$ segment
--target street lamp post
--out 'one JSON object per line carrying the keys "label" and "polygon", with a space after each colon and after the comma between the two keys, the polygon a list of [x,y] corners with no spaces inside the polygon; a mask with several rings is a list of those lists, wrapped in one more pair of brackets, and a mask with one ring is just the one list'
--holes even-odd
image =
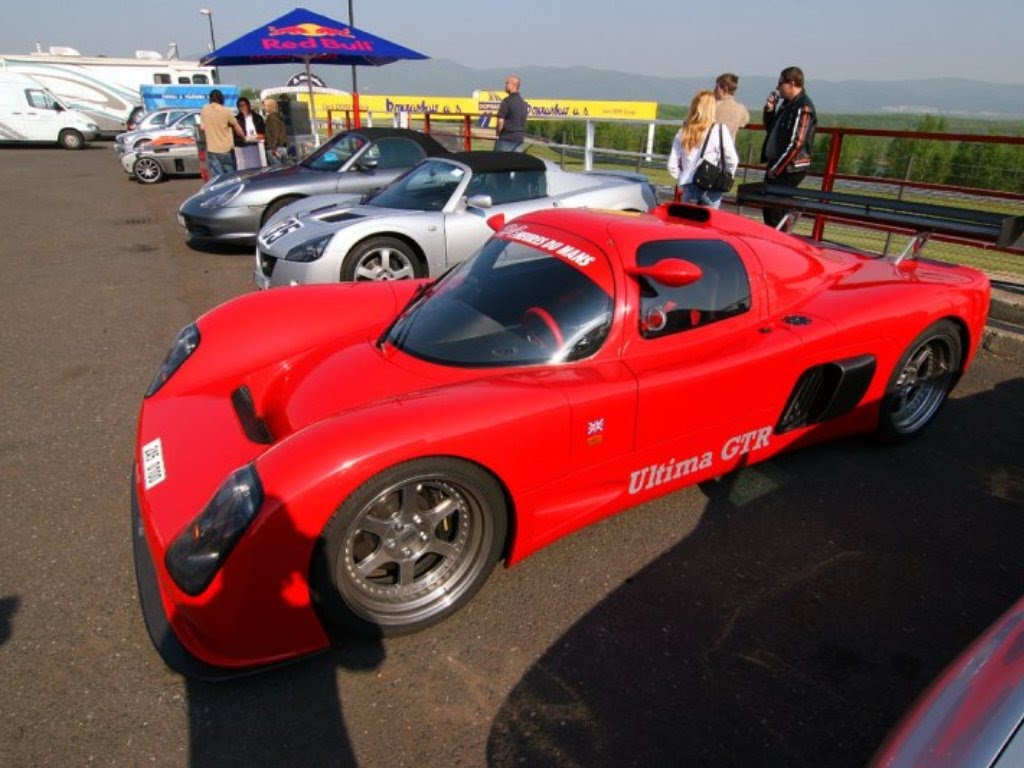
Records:
{"label": "street lamp post", "polygon": [[[212,9],[203,8],[199,10],[200,14],[208,17],[210,37],[210,53],[217,49],[216,48],[213,23],[213,14]],[[215,81],[219,84],[219,68],[215,66],[214,77]]]}

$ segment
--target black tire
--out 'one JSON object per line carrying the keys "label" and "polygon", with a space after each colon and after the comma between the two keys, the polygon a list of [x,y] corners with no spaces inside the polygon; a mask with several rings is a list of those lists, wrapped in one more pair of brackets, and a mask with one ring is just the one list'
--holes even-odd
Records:
{"label": "black tire", "polygon": [[70,150],[78,150],[83,148],[85,144],[84,137],[78,131],[71,129],[67,129],[60,132],[58,140],[61,147]]}
{"label": "black tire", "polygon": [[406,462],[383,471],[362,485],[340,506],[322,532],[311,565],[311,583],[321,614],[334,636],[341,638],[355,634],[364,637],[394,636],[416,632],[443,619],[465,604],[486,580],[504,548],[507,528],[507,512],[504,495],[494,478],[475,465],[453,458],[426,458]]}
{"label": "black tire", "polygon": [[942,320],[932,325],[911,342],[893,370],[881,404],[878,432],[880,438],[888,442],[904,442],[920,434],[932,421],[941,408],[959,377],[962,358],[962,343],[958,328],[950,320]]}
{"label": "black tire", "polygon": [[149,184],[154,184],[163,180],[165,176],[163,169],[160,163],[154,157],[143,156],[135,160],[132,167],[134,176],[140,183]]}
{"label": "black tire", "polygon": [[345,256],[341,272],[341,281],[376,281],[414,279],[426,276],[426,267],[411,246],[401,240],[391,237],[372,237],[358,244]]}
{"label": "black tire", "polygon": [[301,199],[301,196],[289,196],[280,198],[272,202],[266,207],[261,220],[261,227],[267,223],[270,219],[274,215],[283,208]]}

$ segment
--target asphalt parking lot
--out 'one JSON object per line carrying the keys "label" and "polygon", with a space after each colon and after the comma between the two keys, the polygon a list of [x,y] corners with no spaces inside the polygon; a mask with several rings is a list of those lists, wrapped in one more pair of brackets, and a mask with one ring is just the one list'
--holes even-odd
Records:
{"label": "asphalt parking lot", "polygon": [[136,411],[143,391],[178,329],[213,305],[250,289],[251,256],[243,249],[213,253],[190,249],[175,221],[176,205],[201,184],[195,179],[146,187],[127,180],[107,143],[77,153],[40,148],[0,150],[2,300],[0,304],[3,408],[0,447],[0,765],[394,766],[863,765],[903,710],[952,657],[1020,595],[1024,577],[1024,362],[983,353],[929,433],[908,446],[883,448],[860,438],[794,453],[704,487],[688,489],[559,541],[510,571],[499,570],[465,611],[418,636],[343,648],[255,677],[221,684],[191,683],[168,671],[150,644],[137,604],[129,531],[129,478]]}

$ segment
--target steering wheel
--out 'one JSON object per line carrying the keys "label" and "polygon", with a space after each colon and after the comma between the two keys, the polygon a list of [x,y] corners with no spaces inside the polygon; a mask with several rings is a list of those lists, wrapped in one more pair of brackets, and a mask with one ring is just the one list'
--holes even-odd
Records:
{"label": "steering wheel", "polygon": [[527,338],[543,348],[549,348],[548,340],[529,331],[531,324],[535,327],[539,324],[554,343],[552,349],[556,350],[561,348],[564,344],[563,335],[554,317],[544,308],[537,306],[533,306],[525,310],[522,320],[522,324],[527,333]]}

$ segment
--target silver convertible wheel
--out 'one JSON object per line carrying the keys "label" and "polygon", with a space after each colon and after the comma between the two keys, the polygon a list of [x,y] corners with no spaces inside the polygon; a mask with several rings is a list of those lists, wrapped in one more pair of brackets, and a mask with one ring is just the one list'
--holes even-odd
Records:
{"label": "silver convertible wheel", "polygon": [[507,527],[505,497],[493,478],[478,467],[460,460],[439,458],[412,461],[386,470],[363,485],[344,503],[326,527],[313,562],[312,584],[329,625],[365,635],[397,635],[415,631],[441,620],[469,600],[491,572],[503,548]]}
{"label": "silver convertible wheel", "polygon": [[164,173],[160,163],[154,159],[149,157],[142,157],[137,159],[133,165],[133,174],[139,182],[150,184],[159,182],[163,177]]}
{"label": "silver convertible wheel", "polygon": [[929,424],[942,406],[959,375],[962,354],[960,337],[956,327],[951,321],[940,321],[929,328],[911,343],[895,368],[883,399],[878,432],[883,438],[893,441],[901,441],[916,436]]}
{"label": "silver convertible wheel", "polygon": [[412,279],[426,276],[426,270],[421,266],[421,262],[410,246],[398,239],[387,237],[376,237],[365,241],[354,247],[344,260],[341,277],[342,281],[377,281]]}

